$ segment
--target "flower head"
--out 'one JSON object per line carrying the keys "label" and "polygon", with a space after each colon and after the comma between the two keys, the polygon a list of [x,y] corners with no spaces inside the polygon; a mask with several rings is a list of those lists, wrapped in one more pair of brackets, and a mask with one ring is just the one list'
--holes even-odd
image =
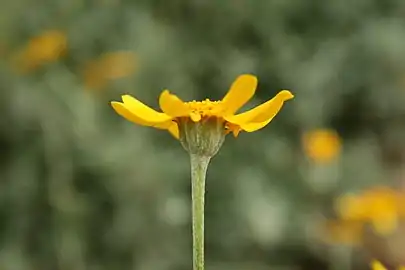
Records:
{"label": "flower head", "polygon": [[392,232],[397,228],[399,220],[404,216],[403,209],[404,195],[387,187],[376,187],[366,191],[360,195],[346,195],[341,197],[337,202],[337,210],[342,219],[347,220],[354,220],[371,223],[375,231],[381,235],[386,235]]}
{"label": "flower head", "polygon": [[339,154],[341,149],[341,141],[339,135],[334,130],[324,129],[318,129],[316,130],[310,131],[304,134],[302,138],[303,149],[308,158],[312,160],[317,163],[326,163],[330,162],[336,158]]}
{"label": "flower head", "polygon": [[128,120],[140,125],[154,127],[159,129],[168,130],[175,138],[180,139],[181,135],[181,130],[185,123],[198,123],[202,124],[214,121],[222,127],[223,135],[232,132],[236,138],[240,131],[252,132],[260,129],[267,125],[281,109],[285,101],[294,98],[289,90],[282,90],[272,99],[248,111],[238,114],[235,113],[246,103],[251,99],[255,92],[258,82],[256,77],[252,75],[246,74],[238,77],[231,86],[229,91],[221,101],[213,101],[209,100],[184,102],[180,98],[166,90],[161,93],[159,100],[159,104],[162,112],[158,112],[152,109],[130,95],[122,95],[122,102],[111,102],[112,106],[117,113]]}
{"label": "flower head", "polygon": [[386,270],[386,268],[378,261],[377,260],[373,260],[371,263],[371,266],[372,270]]}
{"label": "flower head", "polygon": [[135,54],[129,51],[117,51],[103,54],[98,58],[90,61],[86,63],[83,73],[85,81],[85,85],[89,88],[94,89],[99,89],[106,85],[109,81],[126,77],[130,75],[135,71],[136,67],[136,58]]}
{"label": "flower head", "polygon": [[[374,270],[387,270],[387,268],[380,262],[376,260],[373,260],[371,263],[371,269]],[[399,270],[405,270],[405,267],[404,266],[400,266],[395,269]]]}
{"label": "flower head", "polygon": [[24,72],[26,71],[30,71],[40,66],[57,60],[66,53],[67,47],[67,39],[66,34],[60,31],[54,30],[50,30],[45,32],[40,35],[36,36],[29,40],[28,44],[22,48],[18,52],[14,57],[14,63],[17,69]]}

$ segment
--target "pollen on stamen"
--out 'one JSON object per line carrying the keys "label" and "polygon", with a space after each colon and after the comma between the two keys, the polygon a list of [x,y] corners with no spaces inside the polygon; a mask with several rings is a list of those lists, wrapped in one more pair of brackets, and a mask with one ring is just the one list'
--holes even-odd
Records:
{"label": "pollen on stamen", "polygon": [[197,112],[202,116],[213,116],[220,111],[218,106],[219,106],[221,101],[212,101],[208,99],[207,99],[200,101],[196,101],[194,100],[186,103],[192,111]]}

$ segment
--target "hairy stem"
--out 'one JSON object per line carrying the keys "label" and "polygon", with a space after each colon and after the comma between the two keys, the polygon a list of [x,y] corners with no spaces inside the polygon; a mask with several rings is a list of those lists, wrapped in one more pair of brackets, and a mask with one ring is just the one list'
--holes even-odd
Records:
{"label": "hairy stem", "polygon": [[193,270],[204,270],[204,208],[205,186],[206,173],[210,159],[210,157],[191,154],[190,157],[191,163],[192,197],[192,224],[193,246]]}

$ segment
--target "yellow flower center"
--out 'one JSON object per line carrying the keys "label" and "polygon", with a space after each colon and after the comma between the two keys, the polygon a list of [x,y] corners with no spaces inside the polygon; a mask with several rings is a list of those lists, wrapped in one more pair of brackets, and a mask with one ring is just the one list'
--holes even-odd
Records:
{"label": "yellow flower center", "polygon": [[195,101],[195,100],[188,102],[186,102],[186,104],[190,109],[193,113],[200,114],[202,117],[207,116],[215,116],[219,117],[222,110],[221,103],[221,101],[212,101],[208,99],[206,99],[202,101]]}

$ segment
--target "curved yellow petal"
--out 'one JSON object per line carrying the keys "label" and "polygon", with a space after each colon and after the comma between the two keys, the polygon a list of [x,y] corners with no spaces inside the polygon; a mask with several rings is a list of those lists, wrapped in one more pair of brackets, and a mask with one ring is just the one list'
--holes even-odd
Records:
{"label": "curved yellow petal", "polygon": [[235,130],[234,128],[232,132],[233,134],[233,135],[235,138],[238,137],[239,134],[241,130],[240,128],[235,128]]}
{"label": "curved yellow petal", "polygon": [[147,126],[155,127],[161,129],[165,129],[169,128],[172,122],[171,119],[159,122],[153,121],[147,120],[149,119],[142,118],[130,111],[124,103],[118,102],[113,101],[112,103],[111,101],[111,105],[116,112],[123,117],[128,120],[132,122],[140,125]]}
{"label": "curved yellow petal", "polygon": [[282,90],[272,99],[246,112],[237,115],[225,117],[224,116],[225,120],[233,124],[240,126],[244,131],[251,132],[261,129],[269,123],[281,109],[285,101],[293,98],[294,97],[290,91],[286,90]]}
{"label": "curved yellow petal", "polygon": [[178,124],[174,122],[171,122],[173,123],[169,126],[167,130],[168,130],[171,135],[173,135],[176,139],[180,139],[178,138],[180,137]]}
{"label": "curved yellow petal", "polygon": [[251,99],[255,92],[258,82],[257,78],[254,76],[249,74],[245,74],[239,76],[232,84],[228,92],[223,99],[221,103],[224,109],[224,115],[232,115],[246,103]]}
{"label": "curved yellow petal", "polygon": [[159,103],[160,107],[164,113],[173,117],[181,117],[188,116],[190,111],[188,106],[179,98],[175,95],[171,94],[168,90],[164,90],[161,94],[159,99]]}
{"label": "curved yellow petal", "polygon": [[387,270],[379,261],[375,260],[373,260],[371,264],[371,269],[374,270]]}
{"label": "curved yellow petal", "polygon": [[171,119],[173,118],[164,113],[158,112],[144,104],[135,98],[129,95],[123,95],[122,98],[124,104],[127,110],[128,110],[139,118],[142,119],[147,122],[154,123],[159,123],[169,121],[173,120]]}

